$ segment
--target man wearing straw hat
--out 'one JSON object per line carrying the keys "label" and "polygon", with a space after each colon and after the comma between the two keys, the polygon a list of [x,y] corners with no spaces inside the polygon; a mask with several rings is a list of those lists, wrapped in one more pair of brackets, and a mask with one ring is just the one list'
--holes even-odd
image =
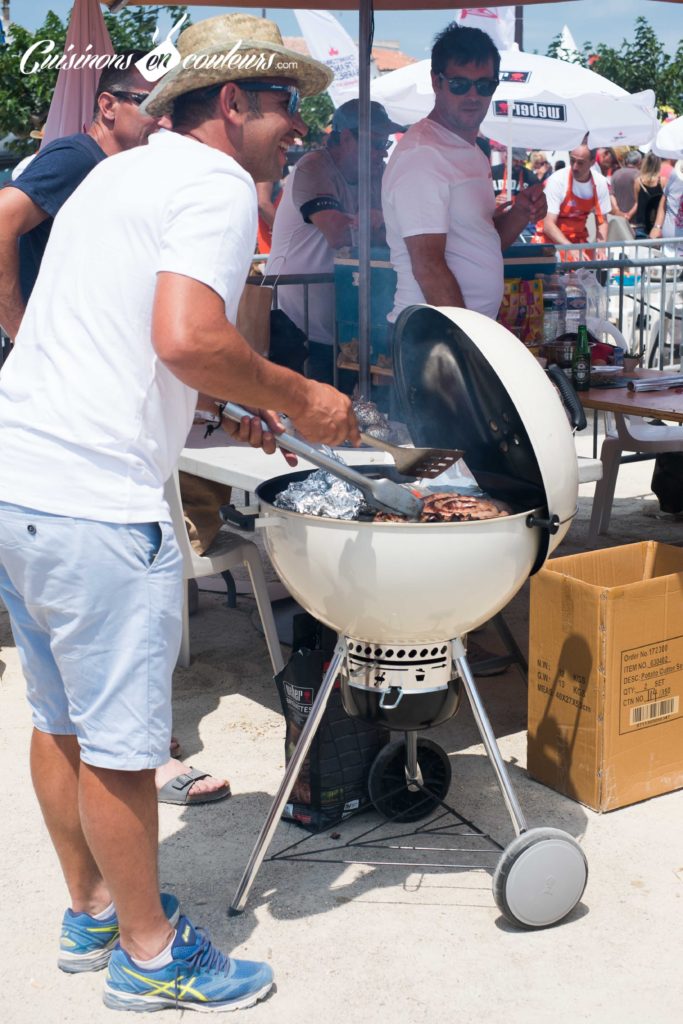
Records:
{"label": "man wearing straw hat", "polygon": [[285,412],[304,436],[322,443],[360,442],[349,400],[329,386],[310,381],[255,355],[233,325],[256,236],[255,181],[278,178],[293,134],[304,129],[297,111],[299,96],[316,94],[330,83],[326,67],[285,49],[274,23],[241,16],[218,16],[187,30],[181,51],[189,56],[154,89],[146,107],[151,115],[172,114],[175,131],[153,135],[149,145],[107,158],[93,170],[56,217],[39,276],[0,382],[0,596],[8,608],[33,710],[32,775],[41,808],[67,883],[72,907],[64,914],[62,953],[73,972],[109,967],[103,997],[109,1008],[142,1011],[172,1007],[203,1010],[249,1007],[269,991],[273,976],[267,964],[226,958],[182,915],[174,927],[175,897],[160,899],[157,868],[158,830],[154,769],[169,757],[171,677],[180,643],[182,564],[162,491],[189,430],[198,391],[263,409],[272,431],[262,433],[259,419],[246,417],[236,430],[241,439],[274,451],[273,431],[282,429],[273,407]]}
{"label": "man wearing straw hat", "polygon": [[[0,191],[0,321],[11,338],[15,337],[37,277],[55,216],[62,206],[94,167],[108,156],[145,144],[150,134],[159,130],[159,121],[139,110],[152,87],[134,63],[147,56],[144,51],[132,50],[118,53],[118,64],[103,70],[96,89],[93,120],[88,130],[58,139],[28,159],[31,163],[30,169],[24,164],[22,176]],[[184,763],[177,757],[177,741],[172,741],[170,758],[155,771],[159,802],[193,805],[216,801],[231,796],[229,782]],[[181,475],[180,481],[185,513],[198,538],[195,542],[203,554],[220,527],[219,505],[229,500],[229,489],[197,477]],[[31,137],[43,138],[43,130],[30,132]],[[205,510],[209,497],[213,502],[210,515]]]}

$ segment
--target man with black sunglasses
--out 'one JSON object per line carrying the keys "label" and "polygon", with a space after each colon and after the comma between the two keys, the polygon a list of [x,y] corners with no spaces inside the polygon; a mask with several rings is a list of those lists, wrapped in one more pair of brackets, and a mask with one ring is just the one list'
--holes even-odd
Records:
{"label": "man with black sunglasses", "polygon": [[107,157],[146,143],[149,135],[159,129],[158,120],[140,111],[139,106],[146,99],[151,87],[135,66],[135,62],[146,55],[143,51],[125,51],[118,55],[127,66],[126,70],[110,66],[101,73],[96,93],[93,120],[87,131],[57,139],[42,149],[23,173],[0,193],[0,320],[11,339],[15,336],[37,277],[55,216],[65,202],[95,166]]}
{"label": "man with black sunglasses", "polygon": [[388,318],[393,322],[403,308],[414,303],[465,307],[496,318],[503,293],[503,253],[529,222],[545,215],[545,205],[540,184],[522,190],[511,206],[496,208],[490,165],[475,141],[499,81],[500,56],[490,37],[483,31],[451,24],[436,38],[432,53],[432,84],[435,95],[434,108],[426,118],[411,127],[398,144],[389,161],[382,186],[382,201],[388,242],[398,279],[393,311]]}

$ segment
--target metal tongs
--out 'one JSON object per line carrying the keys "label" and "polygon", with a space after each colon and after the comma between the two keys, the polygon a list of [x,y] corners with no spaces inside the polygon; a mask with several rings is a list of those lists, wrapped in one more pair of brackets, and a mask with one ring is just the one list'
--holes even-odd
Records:
{"label": "metal tongs", "polygon": [[[302,440],[286,432],[275,434],[265,422],[261,421],[262,429],[272,433],[278,447],[288,450],[351,484],[361,492],[368,504],[382,511],[401,515],[412,520],[418,520],[425,502],[413,494],[407,487],[386,479],[372,479],[352,469],[344,463],[339,462]],[[253,417],[254,414],[236,404],[227,402],[222,412],[231,419],[239,423],[244,416]]]}

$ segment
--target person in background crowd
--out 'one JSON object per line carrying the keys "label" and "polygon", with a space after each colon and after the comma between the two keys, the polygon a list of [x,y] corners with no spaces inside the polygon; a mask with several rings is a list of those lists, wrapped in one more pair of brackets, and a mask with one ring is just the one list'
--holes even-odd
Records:
{"label": "person in background crowd", "polygon": [[555,161],[553,169],[554,171],[558,171],[562,169],[566,166],[566,161],[562,160],[563,159],[559,159]]}
{"label": "person in background crowd", "polygon": [[607,239],[607,216],[612,210],[611,197],[603,175],[592,173],[597,151],[583,144],[570,151],[570,166],[553,173],[544,185],[548,209],[542,227],[541,240],[561,245],[588,241],[587,219],[590,213],[595,213],[597,225],[597,239],[601,241]]}
{"label": "person in background crowd", "polygon": [[532,151],[529,157],[529,160],[531,169],[539,181],[544,181],[553,173],[552,168],[544,151]]}
{"label": "person in background crowd", "polygon": [[660,171],[660,175],[663,185],[666,184],[673,170],[676,161],[673,159],[662,159],[662,163]]}
{"label": "person in background crowd", "polygon": [[545,203],[540,182],[518,193],[511,208],[497,212],[491,181],[491,168],[477,144],[477,135],[498,83],[500,56],[490,37],[481,30],[450,24],[435,40],[431,58],[431,78],[436,101],[430,115],[410,127],[396,147],[388,163],[382,189],[382,202],[391,257],[397,276],[397,288],[389,320],[393,323],[402,309],[414,303],[465,307],[496,318],[503,293],[503,251],[516,239],[529,221],[545,213]]}
{"label": "person in background crowd", "polygon": [[87,132],[79,133],[56,140],[40,151],[17,179],[8,184],[0,194],[0,321],[11,339],[15,337],[34,286],[56,214],[68,198],[94,167],[108,156],[128,150],[147,142],[149,135],[158,129],[157,120],[141,113],[138,105],[147,97],[150,87],[133,63],[144,55],[143,51],[128,51],[122,55],[131,57],[130,67],[124,71],[112,67],[103,71],[98,84],[93,121]]}
{"label": "person in background crowd", "polygon": [[620,163],[616,153],[612,148],[599,148],[597,152],[597,165],[602,174],[607,178],[611,178],[614,172],[619,169]]}
{"label": "person in background crowd", "polygon": [[[499,81],[500,55],[488,33],[453,22],[437,35],[431,54],[431,77],[435,106],[428,116],[410,127],[396,146],[387,164],[382,189],[382,202],[392,262],[398,278],[393,309],[387,319],[393,324],[402,309],[415,303],[466,308],[495,319],[504,293],[503,250],[514,242],[529,222],[544,215],[546,206],[540,182],[518,192],[509,208],[497,208],[491,184],[491,167],[478,143],[478,132]],[[475,664],[490,659],[490,654],[471,641],[469,651],[474,652]],[[487,670],[487,675],[499,672],[498,667]]]}
{"label": "person in background crowd", "polygon": [[[597,150],[597,159],[590,170],[596,179],[606,183],[610,197],[611,207],[608,217],[608,240],[625,240],[633,237],[632,229],[626,222],[626,214],[622,212],[613,193],[612,183],[613,179],[613,169],[621,166],[617,153],[613,149],[603,148]],[[615,220],[620,223],[612,225]],[[602,154],[602,163],[599,162]]]}
{"label": "person in background crowd", "polygon": [[[11,181],[16,180],[36,157],[39,150],[39,146],[35,151],[22,159],[13,167],[11,174]],[[44,131],[42,127],[29,132],[29,137],[38,141],[40,145],[44,136]]]}
{"label": "person in background crowd", "polygon": [[663,196],[663,188],[660,175],[661,159],[650,151],[642,162],[639,173],[633,184],[632,205],[628,213],[628,217],[634,229],[636,238],[648,238],[658,218],[658,209]]}
{"label": "person in background crowd", "polygon": [[613,174],[611,178],[611,184],[612,194],[621,213],[629,217],[633,206],[634,192],[634,184],[639,175],[639,171],[642,160],[642,155],[639,150],[630,150],[625,154],[623,166],[619,167]]}
{"label": "person in background crowd", "polygon": [[[332,274],[336,250],[356,244],[358,197],[358,100],[351,100],[336,109],[325,147],[302,156],[286,180],[274,223],[270,255],[266,267],[266,274]],[[278,306],[308,338],[307,374],[315,379],[330,383],[333,379],[333,351],[335,308],[334,284],[317,284],[309,287],[307,324],[304,285],[281,285],[278,289]],[[383,106],[375,101],[371,105],[371,163],[372,185],[371,208],[372,245],[382,245],[385,241],[380,196],[384,160],[389,144],[389,136],[405,129],[389,119]]]}
{"label": "person in background crowd", "polygon": [[[512,148],[512,173],[510,177],[510,191],[512,196],[519,194],[524,188],[537,183],[538,179],[534,173],[526,166],[527,155],[525,150],[520,148]],[[502,162],[498,162],[492,165],[491,172],[493,188],[498,202],[502,204],[508,200],[508,171],[505,156]]]}
{"label": "person in background crowd", "polygon": [[282,197],[283,181],[279,180],[275,182],[266,182],[256,183],[258,207],[257,253],[265,255],[269,254],[272,242],[272,232],[276,211]]}
{"label": "person in background crowd", "polygon": [[[679,237],[683,240],[683,159],[676,162],[665,186],[658,208],[654,224],[650,232],[650,237],[655,239],[663,237],[668,238]],[[676,255],[683,256],[683,241],[675,249]]]}
{"label": "person in background crowd", "polygon": [[[101,160],[59,211],[10,357],[0,374],[0,592],[20,655],[33,715],[31,766],[34,788],[66,881],[71,905],[63,915],[58,964],[71,973],[107,968],[103,997],[108,1008],[139,1012],[167,1008],[222,1011],[251,1006],[266,995],[274,981],[268,964],[227,958],[180,912],[177,897],[159,893],[158,813],[153,771],[168,759],[171,718],[171,682],[181,638],[183,565],[163,491],[184,444],[200,391],[259,410],[234,428],[237,437],[272,453],[282,424],[273,409],[282,410],[305,437],[317,443],[361,443],[349,398],[257,357],[233,325],[254,247],[257,218],[255,180],[277,180],[294,133],[306,130],[298,112],[299,98],[326,90],[332,78],[326,66],[285,48],[275,23],[244,15],[223,15],[185,29],[187,50],[198,56],[197,67],[178,66],[157,85],[143,112],[153,118],[170,115],[175,130],[156,133],[149,143]],[[240,51],[239,68],[210,60],[214,54]],[[287,64],[287,78],[278,73],[276,60]]]}

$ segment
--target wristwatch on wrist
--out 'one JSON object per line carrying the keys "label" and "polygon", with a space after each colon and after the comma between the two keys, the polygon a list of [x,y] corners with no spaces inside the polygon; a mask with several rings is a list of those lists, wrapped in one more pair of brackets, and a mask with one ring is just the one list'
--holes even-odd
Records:
{"label": "wristwatch on wrist", "polygon": [[216,402],[216,412],[211,411],[204,409],[195,409],[194,422],[206,424],[206,428],[204,438],[210,437],[215,430],[221,425],[223,418],[224,403]]}

